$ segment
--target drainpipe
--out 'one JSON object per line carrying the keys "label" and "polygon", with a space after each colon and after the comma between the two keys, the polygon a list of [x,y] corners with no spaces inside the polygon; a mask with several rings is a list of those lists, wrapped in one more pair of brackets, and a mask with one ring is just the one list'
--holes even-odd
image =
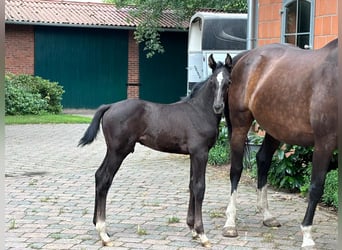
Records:
{"label": "drainpipe", "polygon": [[257,47],[257,35],[258,15],[258,0],[248,0],[248,12],[247,16],[248,20],[247,29],[247,50],[252,49]]}

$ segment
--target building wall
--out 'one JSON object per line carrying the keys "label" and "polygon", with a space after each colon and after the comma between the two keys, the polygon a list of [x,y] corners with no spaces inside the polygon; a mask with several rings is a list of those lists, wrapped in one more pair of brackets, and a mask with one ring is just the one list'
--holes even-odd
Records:
{"label": "building wall", "polygon": [[258,28],[258,47],[266,44],[275,43],[279,43],[281,36],[281,18],[282,0],[259,0]]}
{"label": "building wall", "polygon": [[[162,54],[155,55],[152,60],[146,60],[145,52],[139,44],[134,40],[134,30],[127,30],[125,35],[127,48],[121,58],[124,57],[121,61],[117,60],[121,66],[125,66],[125,73],[120,69],[120,74],[126,74],[124,80],[119,82],[120,86],[119,91],[115,91],[126,98],[149,98],[143,95],[148,93],[154,98],[159,98],[158,102],[169,103],[170,101],[179,100],[179,96],[184,96],[186,92],[187,32],[164,32],[169,34],[165,34],[166,38],[163,42],[167,52]],[[5,67],[7,72],[11,72],[17,74],[28,74],[33,75],[38,74],[49,79],[60,82],[65,88],[69,88],[68,94],[73,87],[76,88],[81,85],[67,78],[66,74],[62,75],[56,73],[59,69],[56,65],[62,66],[66,64],[58,64],[58,59],[54,60],[55,65],[51,68],[46,64],[38,63],[43,61],[45,52],[49,53],[57,47],[55,45],[48,49],[50,44],[56,44],[56,39],[51,42],[44,42],[48,37],[56,35],[53,29],[60,29],[60,36],[66,40],[68,37],[61,31],[62,27],[46,26],[20,25],[5,24],[6,45],[6,54]],[[77,97],[73,98],[70,93],[69,99],[64,96],[64,106],[70,108],[81,108],[81,102],[85,105],[84,108],[91,108],[90,104]],[[159,74],[155,74],[155,69],[171,62],[178,62],[171,64],[171,69],[163,67],[168,72],[162,73],[158,70]],[[85,84],[89,82],[89,77],[84,81],[79,80],[86,75],[80,74],[68,74],[69,77],[78,75],[77,81],[83,82],[83,90],[86,90]],[[98,91],[87,91],[87,93],[93,93],[100,97],[103,91],[105,88],[98,88]],[[75,30],[70,36],[76,39],[77,30],[74,26]],[[99,76],[112,76],[112,71],[107,74],[96,74]],[[93,103],[98,100],[94,98],[88,98],[85,94],[82,98],[91,99]],[[73,107],[70,100],[74,103],[78,101],[77,106]],[[87,30],[87,34],[91,31],[85,28],[79,28]],[[94,75],[93,71],[89,71],[90,75]],[[52,60],[47,60],[49,66]],[[121,93],[122,87],[124,88],[124,93]],[[100,82],[100,80],[95,80],[92,82]],[[44,52],[39,48],[44,47]],[[69,85],[71,81],[75,85]],[[149,67],[150,63],[155,66]],[[93,40],[97,37],[91,36]],[[144,58],[142,63],[140,57]],[[166,91],[167,87],[171,89]],[[64,40],[60,40],[61,44]],[[173,72],[177,72],[176,76]],[[62,47],[67,49],[67,46]],[[165,96],[161,95],[163,92]]]}
{"label": "building wall", "polygon": [[330,41],[338,37],[338,19],[337,10],[338,0],[316,0],[315,21],[314,48],[321,48]]}
{"label": "building wall", "polygon": [[134,31],[130,30],[128,34],[129,37],[128,40],[128,81],[127,94],[127,98],[139,98],[139,67],[139,47],[138,43],[134,40]]}
{"label": "building wall", "polygon": [[[338,0],[315,0],[315,10],[314,33],[314,50],[322,47],[330,41],[338,37],[338,23],[337,8]],[[283,0],[259,0],[258,40],[258,46],[260,46],[271,43],[280,42],[281,34],[281,12],[282,8]]]}
{"label": "building wall", "polygon": [[16,25],[6,24],[5,29],[5,71],[17,74],[27,74],[34,75],[34,30],[33,26],[25,25]]}
{"label": "building wall", "polygon": [[[5,62],[5,68],[6,72],[10,72],[16,74],[27,74],[34,75],[34,27],[29,25],[18,25],[6,24],[5,29],[5,48],[6,53]],[[129,50],[128,61],[129,59],[128,68],[128,75],[127,98],[139,98],[139,46],[134,39],[134,32],[130,30],[129,35]]]}

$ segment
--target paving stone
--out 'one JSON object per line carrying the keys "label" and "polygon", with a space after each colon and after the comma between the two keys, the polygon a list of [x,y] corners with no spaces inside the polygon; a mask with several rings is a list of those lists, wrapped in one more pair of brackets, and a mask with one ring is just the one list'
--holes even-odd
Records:
{"label": "paving stone", "polygon": [[[193,240],[186,224],[187,207],[189,196],[189,156],[162,153],[137,145],[134,154],[129,155],[118,172],[108,193],[107,208],[107,227],[115,247],[103,247],[92,222],[94,203],[94,174],[101,163],[105,154],[106,148],[102,132],[92,145],[80,148],[76,145],[87,127],[86,124],[74,125],[62,124],[60,125],[16,125],[6,126],[5,131],[6,140],[5,149],[6,156],[5,181],[6,194],[5,199],[5,249],[76,249],[80,250],[111,249],[162,249],[177,250],[204,249],[197,240]],[[230,186],[228,166],[218,167],[208,166],[206,177],[206,192],[203,204],[203,217],[205,232],[211,242],[213,250],[299,249],[301,244],[300,224],[305,212],[307,201],[295,194],[287,194],[270,190],[269,194],[271,211],[283,225],[279,228],[273,229],[263,227],[261,216],[256,209],[256,184],[242,181],[239,186],[237,220],[239,236],[235,238],[225,238],[220,234],[225,221],[225,212],[229,199]],[[317,244],[316,249],[337,249],[337,214],[320,207],[314,217],[313,236]],[[137,230],[138,225],[147,231],[147,235],[138,235]],[[173,216],[181,220],[177,223],[171,224],[167,221]]]}

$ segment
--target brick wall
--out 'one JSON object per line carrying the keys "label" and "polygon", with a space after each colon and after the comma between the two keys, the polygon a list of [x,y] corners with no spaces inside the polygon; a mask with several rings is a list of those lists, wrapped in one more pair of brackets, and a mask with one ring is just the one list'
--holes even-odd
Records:
{"label": "brick wall", "polygon": [[127,98],[139,98],[139,81],[140,83],[139,74],[139,47],[138,43],[134,40],[134,31],[129,31],[128,48],[128,81],[127,94]]}
{"label": "brick wall", "polygon": [[[314,49],[320,48],[338,36],[338,25],[337,6],[338,0],[315,0],[315,10],[314,33]],[[259,6],[258,39],[258,46],[260,46],[271,43],[280,42],[281,34],[281,16],[280,12],[282,8],[283,0],[259,0]]]}
{"label": "brick wall", "polygon": [[337,14],[338,12],[337,6],[338,4],[338,0],[316,0],[315,19],[314,43],[314,48],[317,49],[322,47],[330,41],[338,37],[338,16]]}
{"label": "brick wall", "polygon": [[282,0],[259,0],[258,29],[258,46],[261,46],[267,44],[280,42],[281,32],[281,14],[280,12],[282,8]]}
{"label": "brick wall", "polygon": [[5,72],[11,72],[17,74],[27,74],[34,75],[34,31],[33,26],[25,25],[14,25],[6,24],[5,27]]}

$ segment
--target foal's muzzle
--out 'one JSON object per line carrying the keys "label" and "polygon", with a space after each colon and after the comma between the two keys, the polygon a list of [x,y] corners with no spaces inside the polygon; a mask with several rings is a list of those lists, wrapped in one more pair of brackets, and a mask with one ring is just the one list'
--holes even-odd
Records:
{"label": "foal's muzzle", "polygon": [[224,103],[218,103],[220,104],[215,104],[213,105],[213,109],[215,114],[222,114],[224,107]]}

